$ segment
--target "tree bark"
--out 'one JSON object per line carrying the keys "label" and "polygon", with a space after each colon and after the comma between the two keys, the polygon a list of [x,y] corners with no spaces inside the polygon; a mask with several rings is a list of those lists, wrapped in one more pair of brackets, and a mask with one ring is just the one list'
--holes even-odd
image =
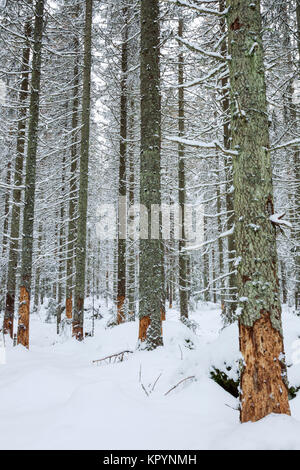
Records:
{"label": "tree bark", "polygon": [[247,0],[226,0],[229,11],[227,18],[228,23],[229,65],[231,92],[231,121],[232,149],[238,152],[233,158],[234,196],[236,254],[239,261],[237,269],[237,284],[239,299],[239,324],[240,348],[243,358],[241,373],[241,405],[240,418],[242,422],[256,421],[273,412],[290,414],[282,332],[280,295],[277,268],[276,235],[275,228],[270,220],[273,210],[273,195],[269,137],[261,24],[260,2],[251,3]]}

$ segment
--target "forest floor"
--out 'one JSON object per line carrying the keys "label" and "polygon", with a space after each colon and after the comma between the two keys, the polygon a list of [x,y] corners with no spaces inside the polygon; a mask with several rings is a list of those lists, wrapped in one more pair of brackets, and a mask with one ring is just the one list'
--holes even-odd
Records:
{"label": "forest floor", "polygon": [[[6,344],[6,364],[0,366],[0,449],[232,449],[300,449],[300,394],[290,401],[292,416],[271,415],[257,423],[239,424],[238,401],[209,377],[212,366],[227,372],[235,380],[237,376],[238,358],[238,333],[236,324],[221,330],[220,309],[212,304],[199,304],[191,317],[198,324],[194,333],[179,321],[177,311],[173,309],[167,311],[167,320],[163,323],[164,346],[152,352],[137,351],[124,357],[124,361],[117,363],[92,363],[92,361],[125,350],[135,350],[139,323],[133,322],[107,329],[108,311],[103,305],[100,310],[105,313],[103,319],[95,321],[95,336],[86,338],[81,344],[65,335],[57,337],[55,323],[45,323],[45,309],[31,316],[31,345],[29,351]],[[290,384],[300,386],[300,319],[285,308],[284,315],[284,328]],[[186,380],[166,395],[169,390],[180,381],[191,376],[196,378]]]}

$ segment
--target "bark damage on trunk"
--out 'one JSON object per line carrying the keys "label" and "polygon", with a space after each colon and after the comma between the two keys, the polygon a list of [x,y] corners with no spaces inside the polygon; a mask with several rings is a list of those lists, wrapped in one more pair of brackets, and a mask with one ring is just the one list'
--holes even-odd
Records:
{"label": "bark damage on trunk", "polygon": [[124,322],[125,320],[125,312],[124,310],[125,296],[118,296],[117,299],[117,324],[120,324]]}
{"label": "bark damage on trunk", "polygon": [[[288,399],[288,393],[285,363],[281,359],[283,348],[283,342],[281,334],[273,327],[268,313],[264,313],[261,318],[257,320],[252,327],[248,327],[240,323],[240,350],[243,356],[246,366],[241,373],[241,400],[242,404],[241,411],[241,422],[256,421],[271,413],[279,413],[290,414]],[[269,397],[268,401],[265,397]]]}
{"label": "bark damage on trunk", "polygon": [[148,328],[150,325],[150,318],[149,316],[145,316],[141,318],[140,317],[139,326],[139,339],[142,343],[143,342],[146,340],[147,336],[147,332]]}
{"label": "bark damage on trunk", "polygon": [[66,318],[68,319],[72,319],[72,297],[68,297],[66,300]]}
{"label": "bark damage on trunk", "polygon": [[19,315],[18,328],[17,343],[22,345],[28,349],[29,347],[29,325],[30,303],[30,295],[25,286],[21,286],[20,290],[19,305]]}

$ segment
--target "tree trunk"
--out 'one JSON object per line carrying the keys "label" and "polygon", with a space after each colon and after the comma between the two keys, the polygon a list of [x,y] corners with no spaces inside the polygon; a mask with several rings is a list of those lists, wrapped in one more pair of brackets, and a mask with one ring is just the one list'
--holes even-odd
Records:
{"label": "tree trunk", "polygon": [[229,65],[231,92],[231,121],[232,147],[237,153],[233,158],[234,196],[236,254],[239,261],[237,272],[237,284],[239,299],[239,322],[240,348],[243,358],[241,374],[241,405],[240,418],[242,422],[256,421],[273,412],[290,414],[282,332],[280,295],[277,268],[276,236],[275,227],[269,219],[273,212],[273,195],[267,110],[261,25],[260,2],[251,3],[247,0],[227,0],[229,11],[227,18],[228,23]]}
{"label": "tree trunk", "polygon": [[62,164],[62,185],[61,192],[60,215],[59,240],[58,261],[58,291],[57,314],[57,334],[61,333],[60,332],[60,328],[62,313],[64,309],[63,302],[63,285],[64,265],[65,267],[64,258],[64,246],[65,242],[64,231],[64,221],[65,211],[64,204],[65,182],[65,159],[66,161],[65,155],[63,155]]}
{"label": "tree trunk", "polygon": [[[299,216],[297,219],[297,226],[295,227],[296,237],[295,269],[296,273],[295,274],[296,283],[295,284],[295,310],[299,312],[300,310],[300,235]],[[294,158],[295,178],[298,184],[296,185],[295,194],[295,210],[296,214],[299,214],[300,206],[300,166],[299,149],[296,150],[298,151],[294,153]],[[298,79],[300,79],[300,0],[297,0],[296,10],[297,30],[298,56]]]}
{"label": "tree trunk", "polygon": [[126,289],[126,215],[127,211],[126,196],[126,164],[127,142],[127,80],[128,58],[128,7],[123,7],[123,16],[125,20],[125,24],[123,28],[122,49],[121,65],[122,65],[121,89],[120,110],[120,133],[119,168],[119,207],[118,222],[119,226],[118,235],[118,271],[117,300],[117,325],[125,321],[125,313],[124,308]]}
{"label": "tree trunk", "polygon": [[[127,270],[128,269],[127,289],[128,301],[128,306],[129,320],[135,320],[135,290],[136,279],[135,274],[136,266],[135,243],[134,236],[128,231],[129,247],[128,253],[129,253]],[[128,180],[128,197],[129,209],[132,208],[135,202],[135,172],[134,149],[134,115],[135,111],[134,100],[132,100],[130,105],[129,134],[129,138],[130,142],[128,152],[129,165],[128,170],[129,175]],[[132,213],[128,218],[130,225],[134,223],[134,216]]]}
{"label": "tree trunk", "polygon": [[10,205],[10,192],[11,192],[9,187],[11,183],[11,160],[10,160],[7,165],[6,181],[7,189],[6,187],[4,206],[4,217],[3,230],[2,251],[2,256],[4,256],[5,255],[8,243],[7,238],[8,240],[8,232]]}
{"label": "tree trunk", "polygon": [[7,280],[4,321],[3,330],[13,338],[13,328],[14,312],[16,289],[16,283],[18,259],[20,228],[21,207],[20,207],[22,190],[17,188],[22,185],[23,169],[25,145],[26,115],[26,103],[29,86],[29,71],[30,45],[29,41],[31,34],[31,21],[27,18],[24,28],[24,35],[26,39],[22,54],[22,66],[21,89],[19,95],[19,110],[17,138],[17,147],[14,172],[14,188],[12,196],[12,207],[10,232],[9,253]]}
{"label": "tree trunk", "polygon": [[[178,146],[178,182],[179,190],[178,199],[181,210],[182,217],[181,224],[181,235],[179,241],[179,292],[180,314],[181,321],[188,318],[188,299],[189,295],[188,292],[189,284],[187,276],[187,261],[188,257],[187,253],[183,251],[186,245],[185,216],[186,193],[185,182],[185,171],[184,146],[179,143]],[[178,90],[178,133],[179,137],[183,137],[185,129],[184,97],[184,88],[180,87]],[[184,59],[182,50],[181,50],[178,57],[178,86],[182,85],[184,81]],[[178,25],[178,36],[182,38],[183,34],[184,23],[183,18],[180,17]]]}
{"label": "tree trunk", "polygon": [[29,328],[30,298],[32,271],[33,237],[35,195],[36,163],[38,133],[39,111],[40,80],[41,76],[41,61],[42,43],[44,19],[44,6],[45,0],[36,0],[35,12],[32,67],[30,102],[29,114],[28,143],[26,165],[25,194],[25,200],[23,216],[22,260],[21,265],[18,329],[17,343],[29,348]]}
{"label": "tree trunk", "polygon": [[[236,319],[235,315],[237,298],[236,293],[236,275],[234,274],[235,246],[235,234],[233,230],[228,237],[228,271],[230,273],[228,280],[228,290],[225,302],[224,303],[224,309],[222,309],[224,321],[225,324],[233,323]],[[228,87],[229,83],[228,79],[225,75],[221,80],[222,92],[222,100],[221,102],[224,116],[223,117],[223,133],[224,149],[230,149],[230,128],[229,124],[230,104],[230,97]],[[226,187],[227,231],[230,231],[234,225],[233,197],[234,195],[232,189],[232,159],[227,156],[225,163]],[[227,31],[225,17],[220,17],[220,29],[222,35],[226,35]],[[225,37],[221,44],[221,54],[225,59],[227,55],[227,42]],[[225,0],[219,0],[219,8],[221,12],[225,10]]]}
{"label": "tree trunk", "polygon": [[[69,201],[68,230],[67,255],[66,272],[66,316],[68,320],[72,320],[72,312],[73,308],[72,301],[72,294],[74,278],[74,263],[76,232],[77,228],[76,219],[77,183],[77,149],[78,127],[79,90],[79,68],[78,64],[79,46],[79,40],[76,34],[74,40],[74,53],[75,51],[73,78],[74,82],[73,89],[72,120],[71,153],[71,169]],[[77,17],[79,13],[79,9],[76,5],[75,12],[75,16]]]}
{"label": "tree trunk", "polygon": [[[37,264],[35,276],[34,300],[34,310],[37,311],[39,307],[40,291],[40,278],[41,270],[40,263],[41,262],[37,261]],[[38,238],[38,256],[42,255],[41,254],[42,238],[42,225],[41,223],[39,224],[38,233],[39,233]]]}
{"label": "tree trunk", "polygon": [[[159,59],[160,47],[159,0],[141,0],[141,34],[140,77],[141,107],[141,155],[140,178],[140,203],[146,207],[150,214],[151,204],[161,205],[160,179],[161,165],[160,159],[161,139],[161,108],[160,85],[160,63]],[[146,349],[153,349],[163,344],[162,337],[161,319],[162,275],[161,264],[163,260],[161,239],[140,239],[139,307],[140,326],[139,331],[139,340],[144,343]],[[148,237],[151,233],[150,218],[149,216],[148,227]]]}
{"label": "tree trunk", "polygon": [[87,217],[88,175],[89,145],[90,123],[90,99],[91,77],[91,44],[92,22],[92,14],[93,0],[86,0],[85,19],[84,46],[84,60],[83,83],[82,112],[81,146],[80,163],[80,181],[79,186],[78,217],[78,230],[76,252],[76,271],[74,312],[72,326],[72,335],[79,341],[83,340],[84,305],[85,287],[86,261],[86,239]]}

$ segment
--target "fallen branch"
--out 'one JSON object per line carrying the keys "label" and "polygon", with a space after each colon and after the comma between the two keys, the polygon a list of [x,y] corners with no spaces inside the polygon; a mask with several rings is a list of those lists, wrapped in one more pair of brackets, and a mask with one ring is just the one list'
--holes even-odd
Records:
{"label": "fallen branch", "polygon": [[93,360],[92,363],[96,363],[98,364],[99,362],[108,361],[110,364],[113,359],[114,361],[114,363],[119,362],[123,362],[124,356],[125,354],[129,354],[133,353],[133,351],[127,350],[108,356],[105,357],[97,360]]}
{"label": "fallen branch", "polygon": [[195,376],[190,376],[188,377],[184,379],[183,379],[175,385],[169,390],[163,395],[165,396],[167,395],[172,391],[182,383],[186,381],[191,379],[195,379]]}

